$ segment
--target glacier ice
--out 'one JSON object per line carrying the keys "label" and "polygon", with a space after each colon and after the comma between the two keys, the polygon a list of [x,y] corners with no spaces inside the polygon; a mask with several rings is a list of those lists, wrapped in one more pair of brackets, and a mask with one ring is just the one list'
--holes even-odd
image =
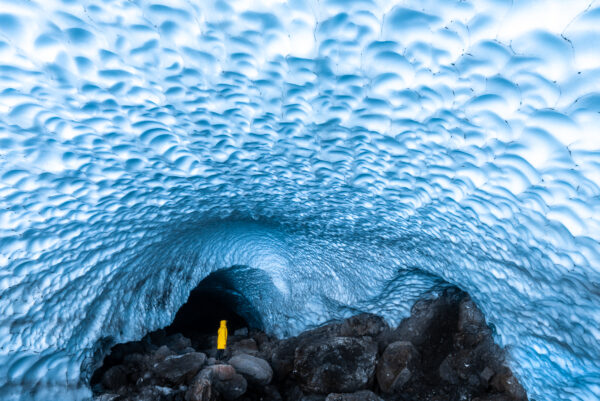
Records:
{"label": "glacier ice", "polygon": [[595,400],[600,398],[600,1],[571,0],[289,0],[103,0],[0,0],[0,399],[81,399],[89,395],[84,376],[105,343],[129,341],[169,323],[192,289],[209,273],[230,267],[231,281],[259,313],[267,330],[281,336],[358,311],[381,312],[392,324],[405,316],[415,298],[446,281],[468,291],[497,329],[497,341],[509,350],[510,363],[532,400]]}

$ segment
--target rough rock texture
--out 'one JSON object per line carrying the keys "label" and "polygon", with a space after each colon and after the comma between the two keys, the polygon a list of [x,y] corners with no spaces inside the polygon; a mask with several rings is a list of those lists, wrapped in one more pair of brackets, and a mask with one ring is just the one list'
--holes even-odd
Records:
{"label": "rough rock texture", "polygon": [[377,345],[371,338],[333,337],[303,345],[296,349],[293,372],[303,390],[316,393],[325,394],[336,392],[353,392],[365,388],[373,382],[377,355]]}
{"label": "rough rock texture", "polygon": [[240,374],[236,373],[228,380],[218,380],[214,383],[215,388],[225,400],[232,400],[236,399],[245,393],[247,389],[248,384],[244,376]]}
{"label": "rough rock texture", "polygon": [[449,288],[439,296],[419,300],[412,309],[412,315],[392,329],[378,316],[367,314],[357,315],[341,322],[334,322],[303,333],[296,337],[278,340],[256,330],[242,330],[239,335],[230,336],[224,362],[204,356],[215,353],[213,336],[197,338],[194,344],[205,344],[209,347],[198,352],[189,346],[190,341],[181,335],[167,336],[163,331],[152,333],[139,342],[116,345],[105,359],[105,364],[94,374],[92,382],[97,401],[157,400],[166,401],[360,401],[526,401],[527,396],[514,375],[504,363],[504,352],[493,342],[492,331],[487,325],[483,315],[468,295],[455,288]]}
{"label": "rough rock texture", "polygon": [[193,377],[200,369],[206,360],[206,355],[198,352],[187,353],[189,354],[167,356],[163,361],[159,362],[153,366],[154,373],[158,376],[164,378],[174,384],[178,384],[184,381],[184,379]]}
{"label": "rough rock texture", "polygon": [[339,328],[339,336],[348,337],[356,337],[369,336],[374,337],[387,330],[389,330],[389,326],[382,317],[371,314],[364,313],[349,318],[344,321]]}
{"label": "rough rock texture", "polygon": [[398,341],[388,345],[378,363],[377,370],[377,380],[382,391],[386,393],[401,391],[405,385],[415,373],[420,363],[420,354],[412,343],[405,341]]}

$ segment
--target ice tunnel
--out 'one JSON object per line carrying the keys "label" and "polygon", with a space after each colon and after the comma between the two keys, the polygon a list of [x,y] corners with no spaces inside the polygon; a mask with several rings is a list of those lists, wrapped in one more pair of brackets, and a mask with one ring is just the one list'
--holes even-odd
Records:
{"label": "ice tunnel", "polygon": [[407,315],[416,298],[445,282],[469,292],[496,330],[496,341],[508,350],[509,363],[532,400],[598,401],[600,389],[600,2],[587,0],[168,0],[0,0],[0,400],[86,399],[91,393],[85,375],[109,344],[134,340],[171,322],[194,288],[212,273],[245,300],[264,330],[281,337],[360,311],[376,312],[394,324]]}

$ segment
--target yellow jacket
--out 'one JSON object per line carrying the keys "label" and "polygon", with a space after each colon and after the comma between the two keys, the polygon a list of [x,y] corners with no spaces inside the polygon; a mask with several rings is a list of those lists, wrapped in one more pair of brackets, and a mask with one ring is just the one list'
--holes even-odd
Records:
{"label": "yellow jacket", "polygon": [[226,347],[228,332],[226,325],[226,321],[222,320],[220,324],[221,324],[219,329],[218,330],[217,349],[224,350]]}

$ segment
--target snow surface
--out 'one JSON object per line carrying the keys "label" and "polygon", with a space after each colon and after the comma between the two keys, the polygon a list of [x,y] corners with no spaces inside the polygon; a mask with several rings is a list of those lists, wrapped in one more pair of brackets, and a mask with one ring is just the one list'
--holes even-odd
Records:
{"label": "snow surface", "polygon": [[446,280],[470,292],[497,331],[497,341],[509,350],[510,363],[533,400],[599,400],[600,385],[600,1],[526,0],[289,0],[155,0],[0,0],[0,399],[80,399],[89,395],[85,377],[109,344],[136,339],[169,323],[193,287],[214,270],[241,265],[231,280],[261,314],[266,330],[281,336],[358,311],[382,312],[393,324],[405,316],[415,299]]}

